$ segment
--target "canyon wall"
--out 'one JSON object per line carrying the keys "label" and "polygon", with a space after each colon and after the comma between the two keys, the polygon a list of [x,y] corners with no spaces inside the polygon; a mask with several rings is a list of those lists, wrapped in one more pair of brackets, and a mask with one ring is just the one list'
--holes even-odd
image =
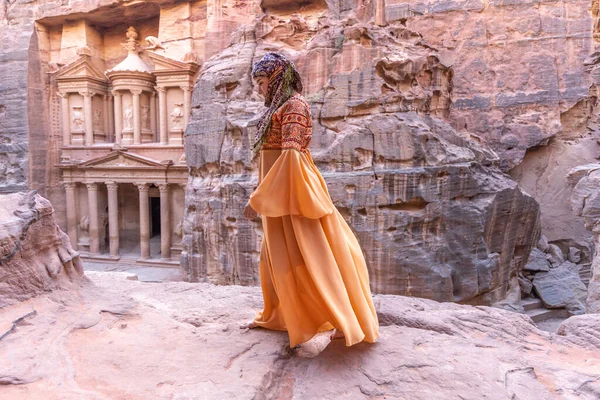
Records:
{"label": "canyon wall", "polygon": [[186,152],[190,173],[186,199],[182,263],[190,281],[205,280],[221,284],[257,284],[257,265],[261,236],[260,221],[247,221],[241,216],[244,204],[256,182],[256,162],[250,150],[262,104],[253,89],[249,73],[252,64],[268,51],[279,50],[294,60],[305,82],[304,95],[311,105],[313,117],[313,137],[311,151],[328,184],[334,202],[353,228],[366,254],[374,292],[410,295],[440,300],[489,304],[503,299],[515,283],[517,274],[539,236],[539,205],[502,172],[502,160],[476,135],[456,130],[448,123],[455,84],[454,69],[446,51],[439,51],[428,44],[419,33],[406,27],[404,22],[384,22],[380,8],[360,8],[342,12],[317,1],[301,10],[279,4],[232,34],[232,46],[205,62],[194,92],[191,120],[186,133]]}
{"label": "canyon wall", "polygon": [[[120,60],[119,41],[129,25],[137,26],[142,36],[153,35],[163,42],[168,58],[192,57],[203,66],[193,95],[194,107],[187,135],[190,175],[183,231],[185,248],[183,264],[190,280],[208,279],[220,283],[257,284],[256,263],[262,230],[256,221],[243,221],[239,212],[255,183],[256,164],[248,150],[262,104],[254,93],[247,72],[265,51],[282,51],[297,63],[305,84],[305,95],[312,108],[315,130],[311,150],[330,187],[334,201],[354,228],[368,258],[376,291],[409,294],[439,299],[488,303],[503,297],[540,231],[566,252],[571,245],[583,250],[583,259],[590,261],[594,243],[581,218],[572,216],[565,174],[575,166],[593,162],[597,156],[596,79],[599,1],[544,1],[522,0],[501,1],[315,0],[308,1],[236,0],[178,2],[167,0],[136,2],[116,1],[35,0],[24,3],[5,0],[0,10],[0,72],[6,77],[0,85],[0,191],[7,192],[35,188],[52,200],[60,226],[65,226],[64,190],[59,185],[60,137],[53,133],[60,102],[52,90],[52,72],[75,57],[80,31],[93,52],[102,48],[105,69]],[[519,189],[504,173],[509,173],[525,190]],[[95,44],[96,31],[105,41]],[[531,195],[540,203],[540,213]]]}

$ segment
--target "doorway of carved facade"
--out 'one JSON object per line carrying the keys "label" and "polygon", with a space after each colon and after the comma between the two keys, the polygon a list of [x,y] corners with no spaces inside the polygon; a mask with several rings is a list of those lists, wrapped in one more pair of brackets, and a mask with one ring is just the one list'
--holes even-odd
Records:
{"label": "doorway of carved facade", "polygon": [[161,247],[161,206],[160,197],[155,197],[151,195],[150,200],[150,253],[152,258],[159,256]]}

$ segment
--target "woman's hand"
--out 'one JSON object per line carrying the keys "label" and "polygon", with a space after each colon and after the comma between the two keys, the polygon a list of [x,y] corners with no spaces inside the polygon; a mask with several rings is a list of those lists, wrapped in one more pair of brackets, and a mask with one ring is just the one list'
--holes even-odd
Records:
{"label": "woman's hand", "polygon": [[249,203],[247,203],[244,209],[243,213],[244,217],[251,220],[257,218],[258,216],[257,212],[251,207]]}

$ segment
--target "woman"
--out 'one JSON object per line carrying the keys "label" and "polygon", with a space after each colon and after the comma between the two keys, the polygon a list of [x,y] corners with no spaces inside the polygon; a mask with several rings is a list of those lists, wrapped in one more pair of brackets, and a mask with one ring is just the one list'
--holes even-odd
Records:
{"label": "woman", "polygon": [[310,108],[301,95],[302,85],[300,77],[293,63],[278,53],[269,53],[253,66],[252,75],[268,108],[259,120],[254,150],[260,153],[259,185],[251,195],[243,214],[248,218],[255,218],[258,212],[262,217],[264,235],[260,258],[260,277],[264,300],[264,308],[248,326],[287,331],[291,348],[307,342],[319,332],[335,329],[331,337],[345,337],[346,346],[350,346],[362,341],[375,342],[379,335],[376,312],[372,301],[366,264],[358,242],[350,229],[331,201],[325,182],[314,164],[308,149],[312,133]]}

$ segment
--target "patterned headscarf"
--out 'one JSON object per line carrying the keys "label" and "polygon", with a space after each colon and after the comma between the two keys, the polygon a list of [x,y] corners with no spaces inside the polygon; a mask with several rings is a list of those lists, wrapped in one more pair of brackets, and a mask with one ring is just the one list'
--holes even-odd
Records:
{"label": "patterned headscarf", "polygon": [[297,92],[301,92],[303,87],[300,76],[294,64],[279,53],[275,53],[271,52],[266,54],[261,60],[254,64],[252,71],[252,78],[264,77],[268,78],[268,86],[264,104],[269,107],[266,111],[260,118],[258,122],[258,128],[253,147],[255,152],[259,152],[266,139],[266,134],[270,128],[271,123],[271,119],[276,110],[280,107],[291,97]]}

